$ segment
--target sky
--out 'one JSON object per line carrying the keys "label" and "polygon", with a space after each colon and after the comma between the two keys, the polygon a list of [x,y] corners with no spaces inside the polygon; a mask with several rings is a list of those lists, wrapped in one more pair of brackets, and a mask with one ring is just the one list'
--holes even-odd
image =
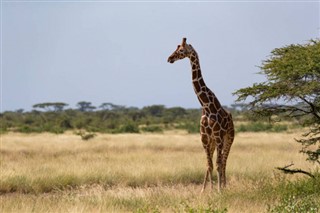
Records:
{"label": "sky", "polygon": [[265,80],[264,76],[258,74],[261,63],[269,57],[273,49],[292,44],[305,43],[320,36],[320,1],[147,1],[59,1],[50,1],[46,0],[28,1],[1,0],[1,111],[11,111],[20,109],[31,110],[34,104],[48,102],[65,102],[73,109],[79,101],[88,101],[97,107],[106,102],[128,106],[141,107],[158,104],[169,107],[180,106],[186,108],[199,108],[200,106],[192,87],[190,62],[186,59],[171,64],[167,63],[167,59],[180,43],[183,37],[195,48],[199,55],[203,76],[207,85],[216,95],[223,105],[233,104],[237,97],[231,94],[237,90]]}

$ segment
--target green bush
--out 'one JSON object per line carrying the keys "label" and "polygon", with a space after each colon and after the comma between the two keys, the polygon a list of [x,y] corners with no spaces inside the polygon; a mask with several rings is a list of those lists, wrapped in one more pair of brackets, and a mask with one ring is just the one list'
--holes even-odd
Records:
{"label": "green bush", "polygon": [[5,127],[0,127],[0,134],[2,134],[7,133],[8,129]]}
{"label": "green bush", "polygon": [[97,135],[95,134],[90,132],[82,131],[84,130],[80,130],[74,133],[75,134],[80,136],[82,140],[86,141],[91,139],[95,137]]}
{"label": "green bush", "polygon": [[147,127],[143,127],[140,129],[144,132],[150,132],[154,133],[155,132],[159,133],[163,132],[163,129],[161,127],[157,126],[145,126]]}
{"label": "green bush", "polygon": [[274,213],[289,213],[293,212],[306,213],[315,213],[319,212],[320,208],[318,203],[309,196],[305,197],[297,197],[293,195],[281,199],[279,203],[273,207],[269,207],[268,211]]}
{"label": "green bush", "polygon": [[58,126],[61,128],[66,129],[72,129],[73,127],[71,123],[71,119],[66,117],[61,118],[58,122]]}
{"label": "green bush", "polygon": [[283,125],[279,124],[280,125],[274,125],[272,129],[274,133],[275,132],[280,132],[287,131],[288,130],[288,126],[287,125]]}
{"label": "green bush", "polygon": [[251,122],[247,124],[242,124],[237,128],[237,132],[280,132],[287,131],[288,127],[287,125],[280,124],[276,124],[274,125],[270,123],[258,122]]}
{"label": "green bush", "polygon": [[187,130],[188,133],[199,133],[200,129],[200,123],[198,122],[187,122],[189,123],[184,123],[177,126],[178,129],[182,129]]}
{"label": "green bush", "polygon": [[44,131],[39,127],[36,127],[24,125],[24,126],[19,127],[17,130],[18,131],[22,133],[32,133],[34,132],[39,133]]}
{"label": "green bush", "polygon": [[274,190],[273,194],[277,194],[280,195],[280,199],[278,203],[274,206],[268,205],[268,211],[277,213],[278,212],[298,212],[305,213],[309,212],[311,213],[320,211],[319,195],[320,189],[320,173],[314,173],[315,178],[308,178],[302,179],[295,181],[284,182],[278,185]]}
{"label": "green bush", "polygon": [[132,123],[129,123],[125,124],[121,126],[117,129],[112,132],[113,133],[139,133],[140,131],[139,132],[139,128],[136,124]]}
{"label": "green bush", "polygon": [[208,206],[202,207],[204,206],[191,207],[188,203],[184,202],[182,202],[181,205],[182,209],[179,209],[180,212],[197,213],[227,213],[228,211],[228,209],[226,208],[221,208],[217,207],[213,204],[208,204]]}

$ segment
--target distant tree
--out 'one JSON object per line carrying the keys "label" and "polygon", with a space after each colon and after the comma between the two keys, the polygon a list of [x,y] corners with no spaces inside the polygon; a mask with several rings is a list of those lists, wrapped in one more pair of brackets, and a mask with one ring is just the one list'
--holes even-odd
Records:
{"label": "distant tree", "polygon": [[103,103],[98,107],[104,110],[110,110],[119,111],[125,109],[126,107],[121,105],[117,105],[112,103]]}
{"label": "distant tree", "polygon": [[164,117],[164,122],[167,123],[173,122],[177,119],[180,118],[180,119],[184,117],[186,114],[186,110],[184,108],[180,107],[171,107],[173,108],[169,108],[165,110]]}
{"label": "distant tree", "polygon": [[19,109],[15,111],[19,114],[22,114],[24,111],[24,109]]}
{"label": "distant tree", "polygon": [[68,106],[68,104],[61,102],[54,102],[56,103],[52,103],[52,107],[54,108],[54,111],[63,111],[64,109],[64,107]]}
{"label": "distant tree", "polygon": [[237,111],[242,111],[240,112],[247,111],[248,107],[248,105],[244,103],[233,103],[235,104],[231,104],[231,106],[232,110]]}
{"label": "distant tree", "polygon": [[33,105],[33,108],[38,108],[43,109],[47,111],[53,111],[57,112],[62,111],[64,107],[68,106],[68,104],[61,102],[47,102],[45,103],[41,103]]}
{"label": "distant tree", "polygon": [[249,107],[255,114],[269,117],[277,115],[286,116],[290,118],[298,118],[302,122],[302,125],[309,128],[297,142],[301,143],[302,147],[301,151],[307,155],[307,160],[314,162],[320,163],[319,159],[320,155],[320,40],[312,40],[306,44],[295,44],[275,49],[271,53],[271,57],[262,63],[260,74],[266,75],[267,81],[260,83],[255,83],[250,87],[242,88],[235,92],[238,97],[238,101],[249,99]]}
{"label": "distant tree", "polygon": [[77,105],[78,109],[83,112],[86,112],[91,111],[97,108],[94,106],[93,107],[91,102],[81,101],[82,102],[78,102]]}
{"label": "distant tree", "polygon": [[163,116],[163,114],[165,110],[165,106],[163,105],[151,105],[153,106],[148,106],[143,108],[142,110],[148,114],[152,116],[159,117]]}
{"label": "distant tree", "polygon": [[47,103],[38,103],[40,104],[34,104],[32,107],[35,109],[39,108],[37,109],[42,109],[49,110],[48,107]]}
{"label": "distant tree", "polygon": [[101,108],[103,110],[112,110],[114,105],[115,104],[109,103],[103,103],[98,107]]}

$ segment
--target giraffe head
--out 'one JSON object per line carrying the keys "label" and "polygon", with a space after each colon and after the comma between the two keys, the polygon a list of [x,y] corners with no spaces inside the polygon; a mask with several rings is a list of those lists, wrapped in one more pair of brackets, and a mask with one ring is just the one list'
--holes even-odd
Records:
{"label": "giraffe head", "polygon": [[186,57],[189,57],[193,49],[191,45],[186,43],[186,38],[183,38],[181,45],[178,45],[176,50],[169,56],[168,61],[169,63],[173,63],[178,60],[180,60]]}

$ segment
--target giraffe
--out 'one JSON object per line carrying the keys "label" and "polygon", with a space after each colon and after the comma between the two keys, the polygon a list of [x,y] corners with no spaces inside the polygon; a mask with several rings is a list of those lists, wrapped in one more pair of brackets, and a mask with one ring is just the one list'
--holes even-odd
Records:
{"label": "giraffe", "polygon": [[183,38],[182,42],[168,59],[169,64],[179,60],[186,58],[186,57],[190,59],[192,70],[192,81],[194,90],[202,107],[202,115],[200,121],[200,132],[202,144],[205,150],[207,161],[207,168],[201,192],[205,190],[209,178],[210,185],[213,190],[212,171],[213,173],[213,162],[212,160],[215,149],[217,150],[216,166],[218,185],[218,192],[220,192],[222,187],[226,187],[226,178],[225,173],[227,160],[232,143],[234,139],[234,127],[231,113],[227,112],[221,105],[214,93],[207,87],[202,76],[200,66],[198,54],[192,46],[192,45],[186,43],[186,38]]}

